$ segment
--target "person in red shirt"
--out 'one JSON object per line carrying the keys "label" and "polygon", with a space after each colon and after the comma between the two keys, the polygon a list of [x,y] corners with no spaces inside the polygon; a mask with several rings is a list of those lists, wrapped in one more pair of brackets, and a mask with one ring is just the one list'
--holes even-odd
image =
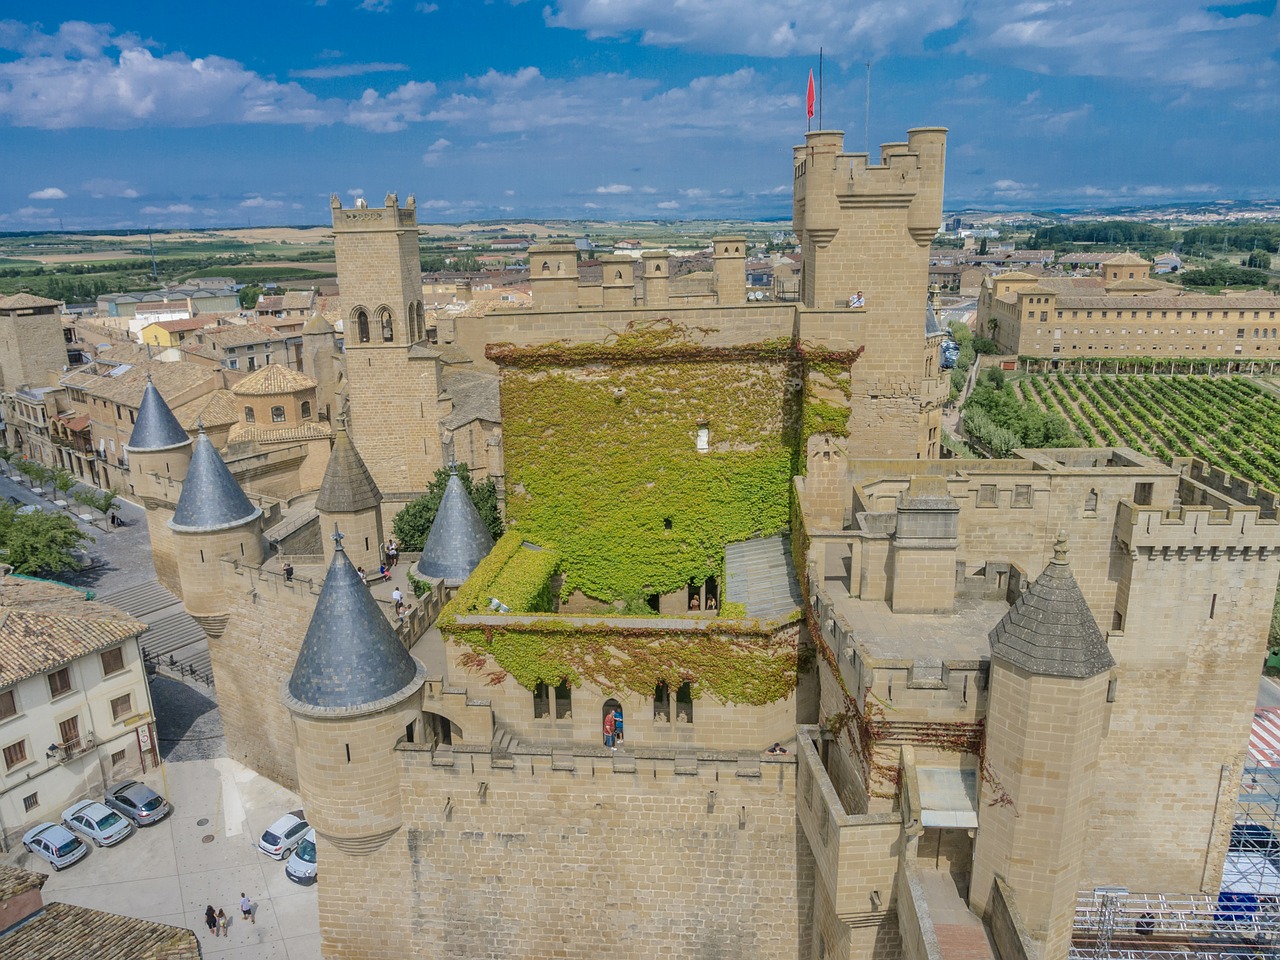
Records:
{"label": "person in red shirt", "polygon": [[605,747],[616,750],[615,739],[616,723],[612,711],[606,713],[603,722]]}

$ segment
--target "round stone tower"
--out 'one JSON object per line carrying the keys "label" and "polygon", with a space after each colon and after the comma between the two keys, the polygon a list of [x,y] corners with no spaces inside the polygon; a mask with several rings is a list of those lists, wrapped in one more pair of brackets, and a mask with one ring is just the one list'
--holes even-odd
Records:
{"label": "round stone tower", "polygon": [[161,583],[176,594],[181,595],[175,540],[168,524],[176,508],[178,485],[185,479],[192,455],[193,441],[179,423],[148,375],[133,431],[125,448],[129,459],[131,486],[145,508],[156,573]]}
{"label": "round stone tower", "polygon": [[186,609],[212,639],[220,636],[228,620],[228,611],[220,560],[225,557],[259,565],[264,561],[265,549],[262,533],[262,511],[250,502],[207,437],[201,424],[173,517],[167,523],[173,533],[183,602]]}
{"label": "round stone tower", "polygon": [[409,654],[342,548],[342,534],[335,531],[333,557],[292,673],[282,695],[292,716],[299,787],[309,821],[322,839],[333,846],[341,857],[368,856],[383,846],[403,825],[398,765],[392,750],[421,717],[420,689],[426,678],[426,668]]}
{"label": "round stone tower", "polygon": [[[344,548],[352,564],[376,572],[381,561],[380,545],[385,541],[380,506],[383,498],[370,472],[349,437],[344,418],[340,417],[326,470],[314,505],[320,515],[321,529],[338,528],[344,530],[347,543]],[[336,541],[325,537],[325,562],[333,562]]]}
{"label": "round stone tower", "polygon": [[1051,562],[990,633],[991,664],[985,750],[970,902],[974,912],[984,916],[991,899],[996,876],[1008,883],[1029,934],[1039,943],[1043,960],[1067,960],[1082,865],[1083,844],[1089,823],[1100,742],[1106,730],[1109,675],[1115,662],[1066,560],[1066,537],[1060,533]]}

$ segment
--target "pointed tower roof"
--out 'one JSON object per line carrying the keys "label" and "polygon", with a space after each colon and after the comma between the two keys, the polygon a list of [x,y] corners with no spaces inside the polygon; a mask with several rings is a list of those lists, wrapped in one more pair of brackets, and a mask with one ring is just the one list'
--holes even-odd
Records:
{"label": "pointed tower roof", "polygon": [[126,446],[127,450],[135,452],[149,452],[174,448],[190,442],[191,438],[183,428],[153,383],[149,373],[133,430]]}
{"label": "pointed tower roof", "polygon": [[313,314],[303,327],[301,332],[305,335],[322,335],[333,334],[336,332],[333,326],[327,321],[323,315],[317,312]]}
{"label": "pointed tower roof", "polygon": [[335,552],[286,689],[286,705],[303,713],[369,713],[402,699],[421,683],[426,669],[411,657],[341,546],[342,535],[335,529]]}
{"label": "pointed tower roof", "polygon": [[993,656],[1037,675],[1085,679],[1113,668],[1115,661],[1072,573],[1066,558],[1067,550],[1065,534],[1060,533],[1055,545],[1053,558],[1042,573],[1021,596],[989,634]]}
{"label": "pointed tower roof", "polygon": [[261,515],[262,511],[250,502],[209,440],[200,422],[190,464],[173,517],[169,522],[170,528],[182,532],[211,532],[238,526]]}
{"label": "pointed tower roof", "polygon": [[459,478],[455,469],[448,482],[416,568],[419,575],[442,580],[449,586],[461,585],[494,546],[494,540]]}
{"label": "pointed tower roof", "polygon": [[322,513],[353,513],[376,507],[384,499],[371,474],[348,435],[344,418],[339,418],[334,443],[322,482],[315,503],[315,508]]}

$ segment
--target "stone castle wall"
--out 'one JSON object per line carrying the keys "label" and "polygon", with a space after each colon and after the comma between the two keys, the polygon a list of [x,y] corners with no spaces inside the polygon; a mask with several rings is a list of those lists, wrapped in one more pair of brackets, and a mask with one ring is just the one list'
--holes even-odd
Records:
{"label": "stone castle wall", "polygon": [[405,744],[397,750],[406,826],[381,849],[366,858],[347,857],[321,842],[320,916],[327,957],[346,958],[400,956],[450,958],[649,956],[696,958],[771,958],[796,956],[813,867],[795,827],[795,760],[771,757],[757,765],[710,760],[682,762],[654,757],[540,755],[493,761],[488,753],[449,753]]}

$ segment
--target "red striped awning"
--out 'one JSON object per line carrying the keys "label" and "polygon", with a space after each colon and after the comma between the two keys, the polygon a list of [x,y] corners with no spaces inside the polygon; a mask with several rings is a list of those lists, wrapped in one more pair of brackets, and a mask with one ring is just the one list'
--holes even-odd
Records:
{"label": "red striped awning", "polygon": [[1258,707],[1255,711],[1249,746],[1250,764],[1256,766],[1280,768],[1280,707]]}

